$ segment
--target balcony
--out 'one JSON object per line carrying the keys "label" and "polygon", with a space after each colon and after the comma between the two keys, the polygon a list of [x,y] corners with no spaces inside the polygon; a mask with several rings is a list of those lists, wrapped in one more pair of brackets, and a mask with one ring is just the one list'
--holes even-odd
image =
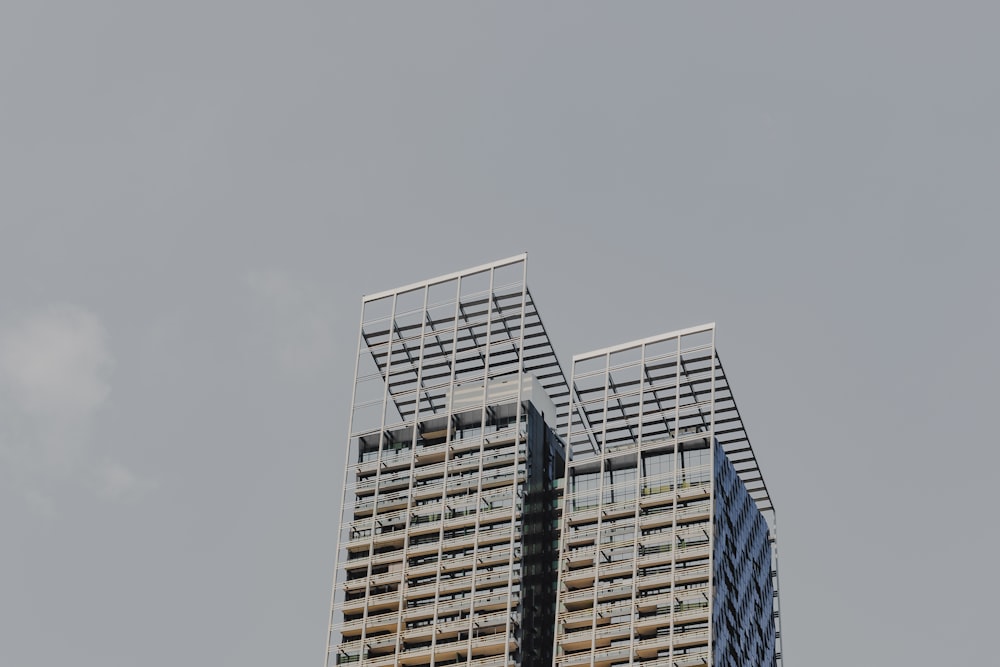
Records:
{"label": "balcony", "polygon": [[630,553],[628,558],[611,562],[600,561],[595,569],[601,579],[630,576],[634,569],[634,559]]}
{"label": "balcony", "polygon": [[[592,607],[587,607],[583,609],[572,611],[564,611],[558,614],[556,622],[568,629],[586,627],[590,627],[594,625],[594,613]],[[602,620],[598,617],[598,624]]]}
{"label": "balcony", "polygon": [[675,499],[682,500],[688,500],[708,498],[711,487],[710,478],[702,478],[699,472],[699,476],[692,481],[686,480],[679,480],[675,483],[672,476],[660,476],[656,478],[644,478],[640,500],[640,507],[646,509],[666,504],[672,504]]}
{"label": "balcony", "polygon": [[464,619],[438,625],[441,632],[447,632],[459,629],[459,624],[463,622],[468,629],[471,620],[473,627],[491,627],[502,626],[506,627],[509,621],[512,631],[516,629],[518,625],[513,615],[509,613],[505,610],[476,615],[471,618]]}
{"label": "balcony", "polygon": [[482,547],[510,541],[513,534],[514,525],[508,522],[496,525],[493,529],[470,533],[446,539],[442,541],[431,540],[418,544],[410,544],[407,551],[409,557],[427,556],[438,552],[439,548],[442,552],[454,550],[464,547],[470,548],[476,545]]}
{"label": "balcony", "polygon": [[675,561],[679,562],[709,557],[709,545],[707,541],[703,543],[690,544],[673,549],[671,544],[663,545],[663,549],[653,552],[647,551],[637,559],[638,567],[643,568],[668,564]]}
{"label": "balcony", "polygon": [[566,610],[573,611],[592,608],[593,603],[594,589],[592,587],[572,591],[565,593],[561,596],[560,601]]}
{"label": "balcony", "polygon": [[369,612],[380,609],[384,610],[390,608],[399,608],[400,593],[398,590],[373,596],[361,597],[351,600],[345,600],[337,605],[337,609],[347,614],[357,614],[363,612],[367,606]]}
{"label": "balcony", "polygon": [[[388,512],[379,512],[375,514],[374,519],[375,525],[385,526],[398,525],[400,524],[405,525],[410,515],[410,510],[404,509]],[[372,518],[366,517],[369,522],[372,521]]]}
{"label": "balcony", "polygon": [[417,464],[434,463],[444,460],[446,453],[450,450],[454,455],[480,449],[484,442],[491,445],[513,444],[517,429],[515,425],[484,435],[480,434],[470,437],[454,440],[449,443],[442,443],[426,446],[419,446],[415,449]]}
{"label": "balcony", "polygon": [[[474,660],[471,663],[471,667],[504,667],[506,663],[506,655],[500,655],[498,656],[491,656]],[[511,660],[510,664],[512,665],[516,663],[512,660]]]}
{"label": "balcony", "polygon": [[558,633],[558,647],[564,651],[578,651],[589,650],[592,645],[592,635],[590,631],[591,627],[588,619],[587,625],[578,626],[584,629],[573,632]]}
{"label": "balcony", "polygon": [[702,652],[679,654],[675,655],[671,658],[655,658],[648,660],[637,661],[635,664],[643,667],[706,667],[709,663],[707,651]]}
{"label": "balcony", "polygon": [[405,542],[407,531],[400,529],[399,530],[387,531],[375,534],[372,541],[374,548],[378,549],[388,547],[402,548]]}
{"label": "balcony", "polygon": [[[474,492],[480,489],[480,484],[483,491],[498,488],[511,486],[515,480],[521,485],[525,481],[524,472],[515,473],[514,467],[503,468],[484,470],[481,478],[477,475],[471,475],[464,477],[447,478],[447,481],[441,479],[425,484],[417,484],[407,491],[407,499],[411,496],[415,499],[420,500],[443,497],[445,489],[450,493],[458,491]],[[379,506],[381,510],[382,504],[380,499]]]}
{"label": "balcony", "polygon": [[412,450],[408,449],[403,449],[393,456],[385,456],[384,453],[381,459],[371,459],[351,466],[351,471],[358,475],[366,475],[374,473],[381,467],[383,472],[403,468],[409,468],[412,457]]}
{"label": "balcony", "polygon": [[[505,571],[500,573],[480,574],[474,577],[470,575],[451,579],[445,579],[405,589],[404,594],[404,600],[415,600],[433,596],[438,592],[442,595],[450,595],[465,591],[472,591],[474,581],[478,589],[507,585],[510,573]],[[513,583],[519,583],[520,577],[516,572],[513,576]]]}
{"label": "balcony", "polygon": [[348,654],[355,653],[367,653],[368,650],[383,650],[388,649],[395,650],[399,640],[398,636],[394,633],[375,637],[369,637],[363,640],[347,642],[338,645],[338,651]]}
{"label": "balcony", "polygon": [[[357,591],[368,587],[369,586],[376,587],[391,584],[400,584],[402,579],[403,574],[402,563],[397,563],[387,571],[375,574],[369,577],[361,577],[341,583],[342,590],[349,592]],[[364,570],[368,570],[366,561],[363,565]]]}
{"label": "balcony", "polygon": [[400,617],[400,611],[396,610],[391,612],[377,615],[369,615],[367,619],[358,619],[343,622],[341,626],[341,630],[343,634],[359,634],[363,628],[368,632],[396,631]]}
{"label": "balcony", "polygon": [[556,657],[555,661],[556,667],[572,667],[591,664],[591,658],[595,667],[605,667],[614,663],[629,661],[631,651],[628,646],[616,646],[595,650],[592,655],[588,650]]}
{"label": "balcony", "polygon": [[567,569],[577,569],[583,566],[593,565],[597,552],[596,547],[586,547],[582,548],[565,551],[562,555],[563,568]]}
{"label": "balcony", "polygon": [[[628,639],[631,633],[631,626],[628,622],[609,625],[603,627],[599,626],[591,632],[586,632],[576,633],[592,636],[596,647],[599,648],[606,648],[611,646],[612,642],[620,642]],[[560,645],[565,649],[570,649],[569,640],[575,636],[572,634],[566,634],[560,640]]]}
{"label": "balcony", "polygon": [[373,554],[370,558],[373,567],[389,566],[389,567],[402,562],[402,558],[404,553],[402,549],[396,549],[394,550],[377,554]]}
{"label": "balcony", "polygon": [[426,465],[440,462],[445,460],[449,447],[447,443],[442,442],[437,444],[416,447],[415,460],[416,465]]}
{"label": "balcony", "polygon": [[500,593],[492,592],[476,596],[473,608],[475,612],[497,611],[502,609],[513,608],[519,604],[519,595],[515,593],[508,594],[506,590]]}
{"label": "balcony", "polygon": [[665,600],[663,610],[656,613],[649,613],[645,615],[640,615],[635,621],[634,627],[637,633],[654,633],[659,630],[665,628],[669,628],[671,623],[670,600]]}
{"label": "balcony", "polygon": [[[704,502],[688,507],[678,507],[676,511],[676,520],[679,525],[702,521],[708,522],[711,517],[711,509],[708,503]],[[647,530],[672,524],[674,520],[675,514],[672,506],[657,508],[661,511],[640,515],[640,528]]]}
{"label": "balcony", "polygon": [[700,580],[707,581],[709,574],[709,567],[707,565],[691,568],[680,568],[673,570],[652,574],[640,575],[637,579],[637,587],[640,591],[665,587],[674,582],[678,584],[685,584]]}
{"label": "balcony", "polygon": [[603,503],[600,507],[602,518],[605,520],[619,518],[626,516],[631,516],[636,513],[637,503],[635,498],[609,503]]}
{"label": "balcony", "polygon": [[466,636],[472,627],[486,627],[500,625],[506,626],[508,619],[513,622],[505,611],[484,614],[443,622],[430,623],[417,627],[406,629],[403,634],[404,640],[409,641],[429,641],[432,637],[436,636],[439,642],[443,640],[452,640],[462,633]]}
{"label": "balcony", "polygon": [[569,530],[564,533],[564,544],[566,548],[574,548],[589,544],[594,544],[597,538],[599,532],[597,527],[580,530]]}
{"label": "balcony", "polygon": [[366,589],[370,584],[370,580],[366,576],[361,578],[347,580],[340,585],[341,589],[348,593],[355,592]]}
{"label": "balcony", "polygon": [[594,567],[588,567],[571,570],[564,567],[562,571],[559,575],[560,582],[565,586],[565,590],[574,590],[583,587],[589,587],[593,586],[596,575],[596,571]]}
{"label": "balcony", "polygon": [[[471,569],[474,563],[481,567],[507,563],[510,561],[510,547],[503,547],[495,550],[480,550],[475,556],[471,554],[454,558],[445,558],[441,560],[414,566],[407,569],[407,576],[412,577],[431,575],[439,571],[443,573],[467,569]],[[517,550],[514,558],[519,558],[521,554]]]}
{"label": "balcony", "polygon": [[[703,665],[708,663],[700,662],[707,654],[707,650],[689,654],[675,654],[673,661],[667,661],[663,658],[656,659],[667,651],[689,648],[707,645],[709,632],[705,630],[671,635],[664,635],[659,637],[637,641],[635,645],[636,657],[648,659],[639,663],[644,666],[653,664],[682,665]],[[697,662],[681,662],[682,658],[698,660]]]}
{"label": "balcony", "polygon": [[687,632],[675,632],[671,641],[675,649],[682,648],[689,648],[693,646],[707,646],[711,633],[707,630],[691,630]]}
{"label": "balcony", "polygon": [[446,469],[449,474],[453,474],[478,470],[481,464],[484,470],[488,470],[511,465],[516,461],[522,464],[525,460],[526,449],[522,447],[517,450],[516,455],[513,448],[494,453],[487,453],[481,458],[477,456],[470,456],[465,458],[448,460],[447,465],[443,463],[416,469],[417,478],[443,475]]}
{"label": "balcony", "polygon": [[[510,507],[501,507],[493,509],[484,508],[465,512],[453,512],[446,510],[443,517],[436,513],[430,513],[420,507],[421,514],[415,517],[408,530],[411,536],[427,534],[440,531],[442,521],[447,525],[448,529],[454,529],[472,526],[478,521],[482,523],[490,523],[509,518],[514,510]],[[519,508],[515,514],[516,519],[521,519],[521,512]],[[442,503],[433,503],[436,507],[440,508]],[[418,516],[421,520],[417,521]]]}
{"label": "balcony", "polygon": [[[675,612],[681,612],[693,609],[707,609],[708,587],[706,586],[690,589],[671,591],[668,587],[658,594],[641,596],[636,599],[636,607],[641,614],[655,613],[665,613],[671,609]],[[683,592],[683,596],[678,602],[678,596]]]}
{"label": "balcony", "polygon": [[568,525],[576,525],[594,523],[598,520],[599,510],[597,503],[577,503],[576,499],[570,498],[566,498],[561,501]]}
{"label": "balcony", "polygon": [[379,656],[365,659],[365,667],[394,667],[396,663],[396,659],[394,654],[390,654],[385,656]]}
{"label": "balcony", "polygon": [[379,495],[377,507],[373,496],[362,497],[357,499],[354,506],[354,518],[358,519],[372,515],[373,509],[377,509],[379,513],[387,512],[404,509],[408,506],[411,495],[409,489],[404,491]]}
{"label": "balcony", "polygon": [[373,493],[377,489],[384,493],[391,491],[409,487],[412,479],[410,469],[394,472],[383,472],[380,476],[368,478],[363,481],[359,481],[355,487],[355,493],[360,496]]}

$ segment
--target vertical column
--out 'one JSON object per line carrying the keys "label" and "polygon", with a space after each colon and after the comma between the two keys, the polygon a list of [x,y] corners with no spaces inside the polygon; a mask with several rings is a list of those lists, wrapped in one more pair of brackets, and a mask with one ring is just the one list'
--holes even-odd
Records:
{"label": "vertical column", "polygon": [[341,509],[340,519],[338,523],[338,545],[335,555],[333,584],[331,592],[330,611],[329,616],[330,622],[327,634],[327,643],[324,663],[326,667],[331,667],[331,655],[335,652],[334,633],[334,620],[336,600],[339,586],[341,551],[346,548],[341,544],[343,540],[344,522],[347,511],[347,501],[348,479],[351,468],[352,432],[354,413],[354,406],[357,394],[358,374],[361,349],[365,306],[362,302],[361,316],[359,323],[351,399],[351,409],[348,420],[346,456],[346,461],[342,484]]}
{"label": "vertical column", "polygon": [[[391,397],[390,385],[391,381],[394,333],[396,324],[396,310],[398,294],[394,294],[392,298],[392,304],[389,322],[389,334],[386,355],[386,363],[384,373],[385,378],[379,430],[379,444],[376,469],[374,493],[372,497],[372,512],[368,548],[368,579],[371,580],[373,563],[376,556],[374,544],[375,540],[375,527],[379,510],[379,503],[381,492],[381,479],[387,441],[386,432],[386,415]],[[369,605],[368,600],[372,597],[370,582],[366,592],[364,609],[362,619],[362,632],[359,641],[362,653],[361,664],[365,663],[364,646],[367,635],[367,622],[369,615]]]}
{"label": "vertical column", "polygon": [[[418,358],[416,370],[416,382],[413,399],[412,424],[409,428],[410,432],[410,449],[409,486],[412,490],[416,483],[416,470],[418,429],[420,411],[427,316],[427,306],[429,287],[425,285],[422,290],[422,305],[420,311],[421,326],[420,326]],[[413,510],[415,501],[411,493],[407,506],[400,569],[398,588],[398,612],[395,655],[398,656],[403,649],[403,638],[406,628],[406,607],[405,594],[408,582],[408,556],[412,535]]]}
{"label": "vertical column", "polygon": [[676,587],[677,565],[676,555],[677,551],[677,512],[679,497],[678,473],[680,466],[680,420],[681,372],[683,365],[681,353],[681,338],[676,336],[676,354],[674,395],[675,401],[672,439],[673,443],[672,452],[673,457],[671,491],[673,498],[671,538],[671,574],[670,629],[670,648],[668,658],[672,663],[674,659],[674,642],[676,618]]}
{"label": "vertical column", "polygon": [[[489,278],[486,296],[487,304],[486,311],[485,346],[481,346],[475,335],[476,321],[470,324],[469,335],[482,360],[482,386],[479,409],[480,413],[479,426],[478,470],[474,501],[477,509],[476,513],[475,534],[479,535],[481,527],[483,480],[483,461],[485,436],[487,391],[489,383],[489,364],[490,328],[492,320],[493,304],[492,300],[494,271],[491,267],[489,271]],[[473,555],[470,584],[470,607],[466,654],[468,664],[472,663],[475,626],[479,543],[477,539],[473,545]]]}
{"label": "vertical column", "polygon": [[[447,505],[448,475],[448,468],[451,458],[451,444],[454,431],[453,424],[453,410],[457,352],[459,316],[461,304],[461,287],[462,277],[458,276],[455,280],[455,307],[451,326],[452,332],[452,341],[449,362],[449,376],[447,397],[446,414],[445,456],[442,466],[442,477],[440,502],[440,521],[437,560],[440,568],[443,558],[444,531]],[[433,608],[433,626],[437,627],[440,616],[440,598],[441,580],[439,574],[435,581],[435,586]],[[433,632],[431,650],[432,658],[431,665],[435,664],[434,655],[437,647],[438,633]]]}
{"label": "vertical column", "polygon": [[[524,381],[524,344],[527,310],[527,262],[522,264],[519,328],[520,334],[517,351],[517,366],[516,379],[517,385],[515,411],[513,478],[511,493],[511,514],[510,523],[511,537],[509,545],[508,574],[508,591],[512,591],[515,565],[518,559],[515,554],[516,547],[515,540],[517,533],[517,514],[519,506],[524,502],[524,488],[519,483],[519,452],[521,445],[521,420],[527,416],[523,414],[522,398]],[[508,600],[505,622],[505,637],[511,636],[514,601],[512,594]],[[510,665],[509,645],[504,646],[504,665]],[[523,583],[518,594],[518,604],[522,609],[521,604],[524,598]],[[491,274],[491,310],[494,297],[493,292],[493,274]],[[492,338],[491,327],[487,326],[487,337]],[[522,563],[525,556],[523,545],[520,556]],[[526,447],[528,435],[526,431],[525,438]],[[524,574],[522,566],[521,577]]]}
{"label": "vertical column", "polygon": [[711,370],[709,410],[709,428],[708,439],[710,480],[709,493],[709,539],[708,544],[709,562],[708,595],[710,603],[708,618],[708,641],[707,650],[709,656],[714,656],[713,649],[713,623],[714,611],[711,607],[711,601],[716,599],[714,588],[714,570],[716,527],[716,495],[715,458],[716,454],[715,431],[716,365],[715,332],[714,325],[710,332],[711,337],[710,350],[710,366]]}
{"label": "vertical column", "polygon": [[632,555],[632,593],[629,611],[630,624],[629,631],[630,640],[629,645],[629,664],[633,665],[635,661],[636,624],[638,613],[637,602],[639,575],[639,547],[641,533],[642,464],[643,456],[642,450],[644,417],[645,393],[647,373],[646,366],[646,345],[642,343],[640,350],[638,391],[637,424],[635,455],[636,460],[634,497],[635,502]]}

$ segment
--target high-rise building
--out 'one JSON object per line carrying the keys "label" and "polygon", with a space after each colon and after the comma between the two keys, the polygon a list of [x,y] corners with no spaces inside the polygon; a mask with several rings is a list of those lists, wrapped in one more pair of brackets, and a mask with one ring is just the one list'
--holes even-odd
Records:
{"label": "high-rise building", "polygon": [[504,666],[756,666],[781,664],[773,510],[715,349],[712,324],[575,356],[568,383],[526,285],[525,254],[364,297],[357,352],[326,666],[356,662],[372,667],[437,665]]}
{"label": "high-rise building", "polygon": [[357,662],[370,666],[468,664],[477,667],[551,664],[555,609],[555,550],[558,540],[555,488],[565,469],[565,453],[556,429],[565,419],[567,384],[525,282],[524,255],[364,298],[353,396],[327,665]]}
{"label": "high-rise building", "polygon": [[780,632],[777,610],[777,566],[773,527],[773,508],[715,347],[715,325],[703,325],[574,356],[572,369],[566,493],[564,497],[559,558],[555,658],[556,667],[640,665],[647,667],[755,667],[780,664]]}

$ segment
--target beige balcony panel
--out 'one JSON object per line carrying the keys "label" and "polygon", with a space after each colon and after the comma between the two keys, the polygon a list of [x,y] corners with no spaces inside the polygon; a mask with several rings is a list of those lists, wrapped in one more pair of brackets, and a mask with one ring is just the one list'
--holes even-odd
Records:
{"label": "beige balcony panel", "polygon": [[491,656],[474,660],[471,663],[471,667],[503,667],[505,664],[505,658],[504,654],[499,656]]}
{"label": "beige balcony panel", "polygon": [[672,640],[674,648],[684,648],[701,645],[707,645],[710,638],[710,634],[708,630],[697,630],[688,632],[674,633]]}
{"label": "beige balcony panel", "polygon": [[[420,642],[431,641],[437,632],[437,627],[433,624],[426,624],[416,627],[405,629],[402,634],[403,641],[410,643],[415,642]],[[442,635],[438,634],[439,639]]]}
{"label": "beige balcony panel", "polygon": [[595,543],[598,535],[598,531],[595,527],[591,529],[578,531],[568,531],[565,536],[564,543],[568,548],[572,548]]}
{"label": "beige balcony panel", "polygon": [[697,622],[708,620],[710,610],[707,604],[704,606],[690,608],[674,612],[674,624]]}
{"label": "beige balcony panel", "polygon": [[666,607],[665,610],[658,614],[650,616],[640,617],[635,620],[635,629],[639,632],[649,632],[653,630],[670,626],[671,613],[669,606],[669,600],[665,603]]}
{"label": "beige balcony panel", "polygon": [[631,624],[627,622],[596,628],[590,634],[594,637],[597,647],[605,647],[610,646],[611,642],[617,640],[629,637],[631,630]]}
{"label": "beige balcony panel", "polygon": [[613,600],[617,600],[627,598],[631,598],[633,590],[632,582],[626,583],[618,583],[611,585],[601,585],[597,586],[597,599],[599,603]]}
{"label": "beige balcony panel", "polygon": [[378,534],[374,536],[373,544],[374,548],[383,548],[389,546],[393,546],[397,548],[402,548],[405,542],[406,536],[406,531],[400,530],[391,532]]}
{"label": "beige balcony panel", "polygon": [[618,518],[625,516],[633,515],[636,510],[637,500],[631,500],[606,504],[602,504],[601,509],[602,519],[606,520]]}
{"label": "beige balcony panel", "polygon": [[433,463],[444,460],[446,454],[448,450],[448,446],[445,442],[440,444],[431,446],[419,447],[415,450],[415,458],[418,464]]}
{"label": "beige balcony panel", "polygon": [[558,643],[559,647],[565,651],[579,651],[589,649],[592,645],[593,638],[591,632],[586,629],[581,631],[562,634],[559,638]]}
{"label": "beige balcony panel", "polygon": [[571,500],[564,500],[564,506],[569,508],[566,519],[568,524],[572,526],[581,524],[596,523],[599,513],[597,505],[592,506],[585,509],[575,509]]}
{"label": "beige balcony panel", "polygon": [[515,651],[518,645],[516,639],[502,632],[495,634],[477,637],[473,637],[471,643],[471,653],[473,657],[509,653]]}
{"label": "beige balcony panel", "polygon": [[396,665],[396,659],[394,655],[387,656],[380,656],[380,657],[363,660],[360,664],[364,667],[390,667]]}
{"label": "beige balcony panel", "polygon": [[574,570],[564,570],[560,575],[560,579],[568,588],[568,590],[573,590],[585,587],[592,587],[594,583],[596,575],[596,570],[592,567],[587,568],[581,568]]}
{"label": "beige balcony panel", "polygon": [[600,578],[605,579],[612,577],[619,577],[630,576],[634,568],[634,562],[632,558],[622,560],[609,563],[602,562],[595,568]]}
{"label": "beige balcony panel", "polygon": [[[575,611],[568,611],[560,613],[557,618],[557,622],[569,629],[584,627],[592,627],[594,624],[594,617],[593,608],[589,606]],[[610,623],[610,616],[602,615],[599,614],[596,619],[597,626],[605,625]],[[627,613],[628,609],[623,610]]]}
{"label": "beige balcony panel", "polygon": [[564,561],[569,567],[580,566],[586,563],[593,563],[596,553],[596,548],[586,548],[582,549],[570,550],[561,555]]}

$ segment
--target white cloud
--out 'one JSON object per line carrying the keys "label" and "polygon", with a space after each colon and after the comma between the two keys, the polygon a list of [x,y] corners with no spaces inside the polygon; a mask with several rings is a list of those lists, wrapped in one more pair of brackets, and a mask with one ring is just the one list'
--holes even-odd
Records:
{"label": "white cloud", "polygon": [[129,469],[118,462],[109,460],[102,463],[94,468],[98,494],[106,499],[118,500],[130,495],[153,488],[155,484],[148,480],[139,477]]}
{"label": "white cloud", "polygon": [[105,332],[98,318],[87,310],[74,306],[62,305],[28,315],[5,330],[0,330],[0,376],[22,410],[29,414],[44,418],[69,419],[87,417],[103,404],[111,390],[103,374],[112,360],[105,341]]}
{"label": "white cloud", "polygon": [[76,305],[53,305],[0,324],[0,461],[25,501],[43,514],[53,515],[56,505],[51,495],[69,479],[81,475],[99,478],[98,489],[103,496],[117,498],[138,484],[138,479],[119,464],[93,464],[89,434],[95,414],[106,404],[111,391],[108,376],[113,365],[105,328],[94,313]]}
{"label": "white cloud", "polygon": [[296,374],[314,372],[334,359],[335,352],[334,335],[334,313],[331,305],[320,290],[310,282],[294,278],[282,272],[272,270],[250,273],[245,278],[245,282],[262,307],[266,323],[262,328],[270,338],[276,360],[283,371]]}

